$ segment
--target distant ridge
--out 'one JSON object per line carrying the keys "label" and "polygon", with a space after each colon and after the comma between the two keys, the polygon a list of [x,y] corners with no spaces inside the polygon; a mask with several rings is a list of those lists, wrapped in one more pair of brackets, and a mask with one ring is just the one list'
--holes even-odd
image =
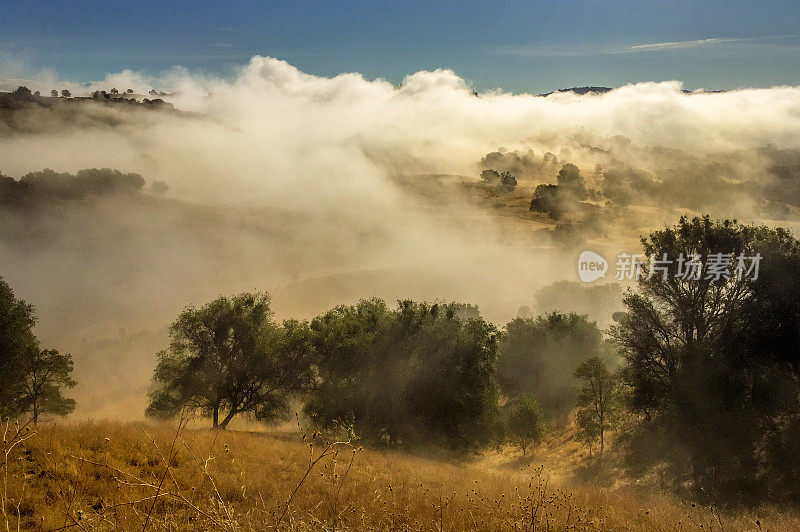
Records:
{"label": "distant ridge", "polygon": [[576,94],[583,95],[591,93],[602,94],[610,91],[614,89],[608,87],[590,86],[586,86],[582,87],[576,87],[561,89],[538,95],[545,97],[550,95],[556,93],[572,92]]}
{"label": "distant ridge", "polygon": [[[613,90],[613,88],[597,86],[584,86],[582,87],[577,87],[567,88],[540,94],[538,96],[545,97],[557,93],[562,93],[571,92],[578,95],[595,94],[602,94]],[[685,89],[681,91],[685,94],[704,93],[721,93],[726,92],[723,90],[704,90],[700,89],[695,91]]]}

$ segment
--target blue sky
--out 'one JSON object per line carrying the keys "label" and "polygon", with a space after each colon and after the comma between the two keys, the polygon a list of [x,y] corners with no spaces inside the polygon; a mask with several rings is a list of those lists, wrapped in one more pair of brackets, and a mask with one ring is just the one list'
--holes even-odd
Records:
{"label": "blue sky", "polygon": [[688,88],[722,89],[783,84],[800,85],[800,1],[719,1],[715,0],[637,1],[614,0],[529,2],[492,1],[398,2],[384,0],[339,2],[254,2],[114,1],[92,2],[71,1],[29,2],[0,0],[0,61],[21,62],[31,69],[51,68],[62,78],[78,81],[98,80],[108,73],[131,69],[154,75],[177,64],[193,70],[224,74],[256,54],[281,58],[307,72],[324,76],[357,70],[369,78],[382,77],[397,83],[407,74],[423,69],[451,68],[481,91],[497,87],[516,92],[542,92],[570,86],[593,85],[617,86],[636,81],[683,80]]}

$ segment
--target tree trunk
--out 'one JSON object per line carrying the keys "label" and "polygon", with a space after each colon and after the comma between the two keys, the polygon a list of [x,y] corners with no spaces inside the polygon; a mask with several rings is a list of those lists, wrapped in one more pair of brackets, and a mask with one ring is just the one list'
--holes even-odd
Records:
{"label": "tree trunk", "polygon": [[604,424],[605,418],[605,409],[601,407],[599,419],[600,425],[600,449],[599,454],[602,455],[604,450],[604,434],[605,422]]}
{"label": "tree trunk", "polygon": [[212,428],[216,429],[218,426],[219,408],[218,406],[214,406],[213,411],[213,424]]}
{"label": "tree trunk", "polygon": [[227,426],[234,416],[238,413],[236,409],[232,409],[226,416],[220,424],[219,427],[221,430],[225,430]]}
{"label": "tree trunk", "polygon": [[600,449],[599,454],[601,455],[603,454],[604,446],[604,430],[602,426],[601,425],[600,432]]}

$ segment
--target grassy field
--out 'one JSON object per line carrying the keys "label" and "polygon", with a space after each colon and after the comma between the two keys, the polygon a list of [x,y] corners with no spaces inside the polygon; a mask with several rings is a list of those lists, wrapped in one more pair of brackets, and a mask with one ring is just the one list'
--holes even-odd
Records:
{"label": "grassy field", "polygon": [[[166,425],[108,422],[86,422],[77,424],[41,425],[36,429],[10,424],[4,437],[2,475],[2,513],[0,529],[21,530],[461,530],[795,530],[800,528],[800,514],[772,508],[727,513],[630,486],[608,487],[577,480],[562,463],[581,459],[581,448],[555,434],[527,459],[512,450],[493,451],[465,462],[451,457],[411,456],[403,453],[366,450],[352,443],[327,441],[318,435],[287,432],[261,433],[239,431],[217,432]],[[550,455],[555,464],[540,463]]]}

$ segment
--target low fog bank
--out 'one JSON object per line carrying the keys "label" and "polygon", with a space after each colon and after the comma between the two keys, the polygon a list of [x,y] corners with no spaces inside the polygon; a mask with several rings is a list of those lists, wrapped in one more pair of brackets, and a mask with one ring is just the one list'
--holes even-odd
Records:
{"label": "low fog bank", "polygon": [[[401,210],[410,218],[403,236],[384,226],[361,227],[356,213],[328,213],[318,218],[313,212],[269,207],[236,207],[186,201],[153,192],[149,183],[140,189],[88,194],[84,197],[33,195],[15,203],[6,196],[0,210],[3,277],[14,286],[17,293],[38,307],[39,325],[37,330],[42,341],[74,356],[80,377],[75,396],[79,403],[78,415],[141,416],[156,353],[167,341],[167,327],[186,304],[199,305],[219,295],[257,289],[270,291],[278,317],[310,318],[340,303],[352,303],[363,297],[379,296],[391,301],[399,297],[458,299],[487,302],[484,308],[499,320],[532,298],[541,276],[553,276],[548,262],[519,252],[498,263],[505,249],[485,220],[472,232],[460,234],[462,221],[441,219],[438,226],[413,221],[430,215],[410,204]],[[22,176],[18,183],[32,182],[39,174]],[[485,239],[485,244],[477,247],[475,239]],[[432,239],[423,243],[422,234]]]}
{"label": "low fog bank", "polygon": [[[277,59],[255,57],[231,79],[209,77],[177,69],[157,78],[125,71],[86,87],[43,77],[30,85],[31,91],[67,87],[76,95],[113,87],[142,94],[158,88],[180,113],[87,101],[66,111],[24,109],[0,115],[0,172],[16,179],[45,168],[73,173],[94,167],[139,173],[147,183],[140,191],[40,200],[35,206],[2,208],[0,275],[38,309],[40,335],[46,344],[73,353],[77,366],[79,415],[140,416],[156,353],[166,339],[166,327],[186,304],[202,304],[217,295],[255,289],[270,290],[278,317],[309,318],[339,304],[367,297],[456,300],[477,304],[486,318],[501,325],[527,307],[535,311],[596,309],[596,295],[567,287],[539,291],[556,280],[576,281],[576,255],[587,247],[606,254],[637,250],[638,234],[692,212],[793,225],[800,205],[800,87],[783,87],[685,95],[679,82],[634,84],[599,95],[558,93],[545,97],[494,92],[475,95],[464,80],[447,70],[413,73],[398,87],[352,73],[329,78],[308,75]],[[555,184],[566,162],[578,167],[586,190],[577,207],[558,218],[528,209],[538,185]],[[478,178],[485,168],[515,174],[518,184],[512,191],[498,190]],[[604,291],[603,312],[590,316],[604,325],[617,307]],[[150,187],[156,179],[170,185],[166,194],[156,194]]]}

